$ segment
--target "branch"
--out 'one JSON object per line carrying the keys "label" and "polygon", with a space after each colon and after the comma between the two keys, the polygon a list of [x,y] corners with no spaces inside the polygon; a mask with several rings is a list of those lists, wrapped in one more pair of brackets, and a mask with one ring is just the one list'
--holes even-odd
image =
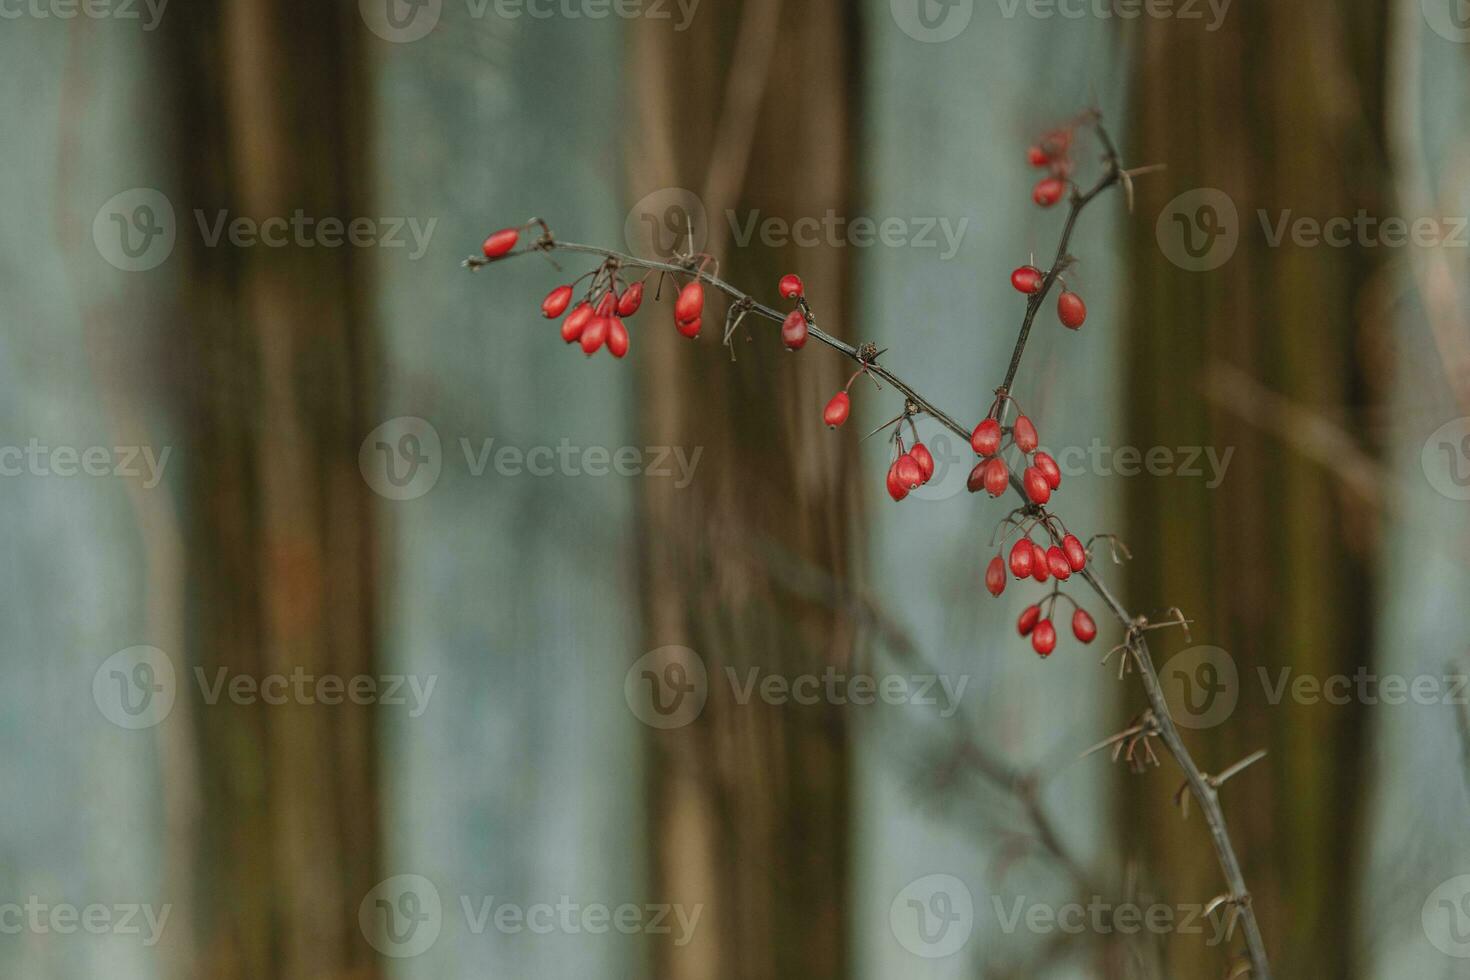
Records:
{"label": "branch", "polygon": [[[1146,618],[1133,616],[1088,566],[1078,572],[1124,627],[1127,648],[1135,658],[1159,738],[1184,774],[1186,782],[1204,816],[1229,892],[1229,898],[1241,921],[1254,980],[1270,980],[1271,974],[1264,943],[1237,855],[1230,838],[1216,788],[1192,758],[1171,715],[1161,683],[1142,633],[1149,627]],[[637,268],[703,282],[729,296],[746,313],[780,324],[787,316],[706,270],[701,256],[691,256],[676,263],[641,258],[613,250],[557,240],[543,222],[535,221],[543,235],[530,246],[490,259],[471,256],[463,264],[472,271],[512,256],[559,251],[592,255],[622,267]],[[997,394],[1007,393],[1018,371],[1036,314],[1043,300],[1071,260],[1066,250],[1080,212],[1107,188],[1120,184],[1129,188],[1134,171],[1123,170],[1116,148],[1095,113],[1080,120],[1091,125],[1103,146],[1104,174],[1085,192],[1073,183],[1068,212],[1056,255],[1040,289],[1030,296],[1005,379]],[[968,443],[974,427],[966,427],[876,361],[882,352],[873,344],[852,345],[821,330],[807,307],[809,337],[835,350],[901,393],[911,404]],[[1048,513],[1030,502],[1018,477],[1013,473],[1009,480],[1027,508]],[[1043,521],[1053,539],[1056,533]],[[1005,780],[1011,774],[994,774]]]}

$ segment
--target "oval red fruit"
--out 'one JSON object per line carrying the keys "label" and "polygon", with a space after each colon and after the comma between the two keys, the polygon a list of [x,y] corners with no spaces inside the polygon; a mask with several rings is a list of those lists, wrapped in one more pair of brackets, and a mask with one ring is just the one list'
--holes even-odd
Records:
{"label": "oval red fruit", "polygon": [[898,476],[898,464],[896,460],[890,467],[887,476],[887,491],[894,501],[901,501],[908,495],[909,491]]}
{"label": "oval red fruit", "polygon": [[799,310],[794,310],[787,316],[782,325],[781,331],[783,343],[790,350],[800,350],[808,340],[808,325],[805,315]]}
{"label": "oval red fruit", "polygon": [[1059,581],[1065,581],[1070,578],[1072,571],[1071,567],[1062,549],[1054,545],[1046,550],[1048,571]]}
{"label": "oval red fruit", "polygon": [[542,315],[548,319],[553,319],[562,315],[570,303],[573,293],[572,285],[562,285],[551,291],[543,301],[542,308]]}
{"label": "oval red fruit", "polygon": [[1050,499],[1051,489],[1045,478],[1035,466],[1025,468],[1022,479],[1025,491],[1029,499],[1037,505],[1044,505]]}
{"label": "oval red fruit", "polygon": [[896,472],[906,489],[911,491],[921,486],[924,481],[922,471],[919,465],[909,453],[901,454],[896,463]]}
{"label": "oval red fruit", "polygon": [[998,421],[993,418],[987,418],[977,425],[971,436],[972,449],[979,455],[987,457],[992,456],[998,451],[1002,435],[1001,427]]}
{"label": "oval red fruit", "polygon": [[623,321],[620,317],[615,316],[608,318],[608,331],[606,340],[609,351],[617,358],[623,358],[629,350],[630,342],[629,334]]}
{"label": "oval red fruit", "polygon": [[1013,427],[1013,437],[1016,445],[1022,452],[1030,454],[1039,446],[1039,435],[1033,423],[1025,415],[1019,415]]}
{"label": "oval red fruit", "polygon": [[1061,547],[1072,571],[1080,572],[1086,567],[1087,559],[1086,550],[1081,541],[1074,534],[1069,534],[1064,537]]}
{"label": "oval red fruit", "polygon": [[1063,290],[1058,299],[1057,310],[1060,321],[1067,327],[1074,330],[1079,329],[1083,324],[1086,318],[1086,306],[1078,294]]}
{"label": "oval red fruit", "polygon": [[1058,489],[1062,481],[1062,474],[1056,461],[1048,453],[1037,451],[1033,458],[1033,464],[1042,473],[1051,489]]}
{"label": "oval red fruit", "polygon": [[1057,639],[1055,628],[1050,619],[1038,621],[1031,635],[1033,649],[1042,657],[1047,657],[1054,651]]}
{"label": "oval red fruit", "polygon": [[519,233],[517,229],[509,228],[496,231],[485,239],[482,247],[483,253],[487,259],[496,259],[503,256],[512,250],[518,241]]}
{"label": "oval red fruit", "polygon": [[585,354],[592,355],[602,346],[607,337],[611,321],[610,317],[602,316],[596,316],[588,322],[580,337],[581,347]]}
{"label": "oval red fruit", "polygon": [[1032,605],[1025,608],[1018,618],[1017,627],[1018,633],[1023,637],[1029,635],[1035,627],[1040,618],[1040,605]]}
{"label": "oval red fruit", "polygon": [[1027,538],[1021,538],[1015,544],[1011,552],[1009,562],[1012,573],[1019,579],[1027,578],[1033,573],[1034,563],[1033,543]]}
{"label": "oval red fruit", "polygon": [[580,337],[587,324],[594,317],[594,309],[591,303],[584,302],[575,307],[572,311],[563,321],[561,327],[562,338],[568,343],[576,342]]}
{"label": "oval red fruit", "polygon": [[1072,621],[1073,632],[1077,639],[1083,643],[1091,643],[1097,634],[1096,624],[1092,617],[1084,610],[1079,607],[1075,610]]}
{"label": "oval red fruit", "polygon": [[1005,492],[1009,485],[1009,472],[1004,460],[999,457],[993,457],[984,463],[984,471],[982,475],[983,484],[988,494],[992,497],[999,497]]}
{"label": "oval red fruit", "polygon": [[993,596],[1000,596],[1004,591],[1006,584],[1005,568],[1001,557],[997,555],[989,562],[985,575],[985,583],[988,590]]}
{"label": "oval red fruit", "polygon": [[1029,164],[1034,167],[1042,167],[1047,165],[1051,158],[1044,148],[1038,145],[1033,145],[1027,150]]}
{"label": "oval red fruit", "polygon": [[1047,568],[1047,553],[1038,545],[1033,543],[1033,569],[1032,578],[1038,582],[1046,582],[1049,576]]}
{"label": "oval red fruit", "polygon": [[1065,183],[1060,179],[1054,176],[1044,178],[1035,185],[1032,196],[1035,203],[1043,207],[1050,207],[1056,204],[1061,198],[1065,189]]}
{"label": "oval red fruit", "polygon": [[1011,275],[1011,283],[1016,290],[1025,294],[1034,294],[1041,289],[1044,279],[1043,273],[1034,266],[1027,265],[1017,268]]}
{"label": "oval red fruit", "polygon": [[988,460],[983,460],[974,465],[967,478],[967,491],[970,493],[977,493],[984,488],[984,475]]}
{"label": "oval red fruit", "polygon": [[616,311],[619,300],[618,295],[612,290],[610,290],[602,296],[596,307],[596,315],[605,317],[613,315]]}
{"label": "oval red fruit", "polygon": [[935,472],[935,463],[932,455],[924,444],[917,441],[910,449],[910,454],[920,468],[923,478],[922,482],[927,484]]}
{"label": "oval red fruit", "polygon": [[850,397],[847,392],[843,391],[833,396],[825,407],[823,415],[824,422],[831,428],[835,429],[846,421],[850,413]]}
{"label": "oval red fruit", "polygon": [[695,338],[699,335],[702,325],[702,320],[698,318],[688,321],[677,321],[676,326],[679,333],[684,336],[691,339]]}
{"label": "oval red fruit", "polygon": [[800,277],[794,274],[786,274],[779,280],[779,289],[782,298],[791,299],[802,296],[804,292],[804,285]]}
{"label": "oval red fruit", "polygon": [[616,311],[620,317],[629,317],[635,314],[641,305],[644,292],[644,284],[640,282],[635,282],[626,289],[619,299]]}
{"label": "oval red fruit", "polygon": [[701,318],[704,302],[704,293],[702,284],[696,280],[685,285],[678,295],[675,305],[675,319],[681,323]]}

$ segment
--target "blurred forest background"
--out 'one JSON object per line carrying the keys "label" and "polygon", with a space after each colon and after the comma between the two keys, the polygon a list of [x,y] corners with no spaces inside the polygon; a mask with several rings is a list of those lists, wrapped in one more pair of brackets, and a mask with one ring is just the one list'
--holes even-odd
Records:
{"label": "blurred forest background", "polygon": [[[1072,245],[1090,319],[1072,335],[1043,310],[1016,393],[1052,447],[1168,449],[1170,466],[1123,476],[1115,452],[1068,475],[1057,506],[1074,528],[1122,534],[1133,560],[1105,570],[1138,612],[1182,607],[1193,631],[1156,633],[1155,653],[1202,766],[1216,773],[1259,748],[1270,754],[1221,789],[1278,977],[1470,977],[1470,711],[1458,689],[1402,705],[1357,682],[1339,704],[1291,685],[1348,677],[1444,680],[1470,672],[1470,331],[1465,216],[1470,214],[1470,12],[1460,0],[1112,5],[999,0],[715,0],[534,4],[463,0],[193,0],[160,6],[36,0],[4,14],[6,223],[0,231],[0,478],[9,682],[0,691],[0,975],[28,978],[862,977],[1225,977],[1239,941],[1006,926],[1005,909],[1091,900],[1200,905],[1225,890],[1203,822],[1176,809],[1173,760],[1138,775],[1086,750],[1146,707],[1137,682],[1096,666],[1119,629],[1041,662],[1013,632],[1024,589],[992,601],[980,580],[1002,504],[963,492],[969,448],[920,426],[941,464],[934,485],[897,507],[881,492],[886,444],[858,438],[899,410],[892,392],[854,385],[855,421],[829,433],[819,412],[850,366],[816,344],[791,357],[766,333],[730,352],[716,342],[722,306],[693,345],[673,333],[666,298],[636,318],[627,362],[569,352],[537,311],[546,290],[589,268],[525,258],[471,275],[458,265],[491,230],[538,215],[575,242],[668,251],[643,233],[694,199],[723,275],[770,302],[780,273],[799,272],[824,327],[889,350],[883,363],[963,420],[978,420],[1003,372],[1023,307],[1007,276],[1032,253],[1050,258],[1064,215],[1032,205],[1026,145],[1085,106],[1101,109],[1129,165],[1166,164],[1087,209]],[[820,674],[826,670],[967,679],[956,712],[922,705],[739,703],[724,676]],[[512,447],[676,447],[696,461],[688,480],[481,469],[485,442]],[[530,904],[701,907],[689,935],[474,927],[483,902]],[[299,673],[435,680],[421,702],[341,705],[206,695],[214,679]],[[675,645],[696,650],[712,681],[699,718],[667,731],[643,723],[625,683],[646,653]],[[929,959],[893,922],[911,888],[938,873],[960,880],[973,901],[973,928],[959,949]],[[33,904],[169,909],[157,934],[22,925],[4,909]],[[268,244],[215,230],[296,214],[370,221],[363,245]],[[427,944],[387,944],[366,925],[381,887],[406,875],[433,883],[438,912],[383,891],[391,910],[436,918]],[[830,215],[900,221],[898,240],[856,244],[840,229],[802,244],[744,230]],[[373,477],[374,432],[404,433],[433,476],[408,487]],[[1444,241],[1394,246],[1380,223],[1428,217]],[[115,680],[169,694],[139,717],[108,695]],[[1339,241],[1294,234],[1294,221],[1363,215]],[[1228,706],[1191,712],[1194,680],[1225,685]],[[68,476],[65,449],[102,449],[98,474]]]}

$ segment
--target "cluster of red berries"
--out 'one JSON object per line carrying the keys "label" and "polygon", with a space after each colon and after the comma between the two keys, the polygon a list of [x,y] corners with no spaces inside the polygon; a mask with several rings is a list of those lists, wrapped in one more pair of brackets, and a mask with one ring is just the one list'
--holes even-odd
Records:
{"label": "cluster of red berries", "polygon": [[[1056,648],[1057,634],[1052,618],[1057,600],[1065,596],[1061,593],[1053,593],[1040,603],[1029,606],[1020,615],[1017,625],[1018,633],[1023,637],[1030,636],[1033,648],[1042,658],[1048,657]],[[1097,626],[1090,614],[1074,602],[1072,625],[1073,633],[1081,643],[1090,644],[1097,634]],[[1048,607],[1043,615],[1043,604]]]}
{"label": "cluster of red berries", "polygon": [[[1056,583],[1052,593],[1041,604],[1029,606],[1021,615],[1018,625],[1020,636],[1031,636],[1034,650],[1042,656],[1048,656],[1055,648],[1056,634],[1049,617],[1041,618],[1041,605],[1053,606],[1061,594],[1059,585],[1087,567],[1088,553],[1081,541],[1051,516],[1040,518],[1029,526],[1021,524],[1013,513],[1005,522],[1022,532],[1011,549],[1008,560],[998,551],[988,564],[985,575],[986,589],[994,596],[1001,596],[1007,585],[1006,567],[1017,580],[1032,579],[1041,584],[1053,578]],[[1096,637],[1096,625],[1091,616],[1074,602],[1073,631],[1079,641],[1089,643]],[[1041,525],[1053,539],[1061,542],[1044,548],[1032,539],[1030,531]]]}
{"label": "cluster of red berries", "polygon": [[1038,505],[1047,504],[1053,491],[1060,487],[1063,475],[1052,455],[1038,449],[1039,435],[1034,424],[1023,414],[1018,415],[1013,425],[1008,429],[1001,424],[1006,403],[1013,401],[1008,396],[1002,395],[997,397],[988,416],[978,424],[971,435],[971,448],[984,459],[972,469],[967,482],[969,491],[973,493],[983,488],[991,497],[999,497],[1006,491],[1010,481],[1010,469],[1002,455],[1006,445],[1003,440],[1008,433],[1011,443],[1021,452],[1023,461],[1028,462],[1022,473],[1022,485],[1028,499]]}
{"label": "cluster of red berries", "polygon": [[935,461],[926,446],[916,438],[911,448],[905,451],[902,436],[897,434],[894,441],[897,455],[887,474],[887,491],[895,502],[902,501],[912,491],[927,483],[935,473]]}

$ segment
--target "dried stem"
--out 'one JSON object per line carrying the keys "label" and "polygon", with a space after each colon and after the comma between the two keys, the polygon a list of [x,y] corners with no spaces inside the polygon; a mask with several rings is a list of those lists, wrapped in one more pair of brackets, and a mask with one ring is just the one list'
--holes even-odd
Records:
{"label": "dried stem", "polygon": [[[1168,707],[1164,691],[1139,625],[1146,621],[1131,614],[1088,565],[1080,574],[1128,633],[1128,651],[1133,654],[1160,740],[1179,766],[1207,824],[1229,891],[1229,901],[1236,910],[1242,925],[1253,979],[1270,980],[1270,965],[1239,859],[1232,844],[1215,786],[1191,757]],[[1066,249],[1080,212],[1103,191],[1126,180],[1125,173],[1114,145],[1095,114],[1086,118],[1104,147],[1104,173],[1095,185],[1083,192],[1074,186],[1062,235],[1052,266],[1046,273],[1041,289],[1030,298],[1001,390],[1008,391],[1017,373],[1038,308],[1071,259]],[[646,259],[608,249],[558,240],[548,230],[538,242],[512,256],[557,251],[586,254],[616,260],[620,266],[646,269],[699,280],[748,307],[747,313],[780,324],[787,316],[692,262],[672,263]],[[973,427],[964,426],[892,372],[876,363],[879,353],[873,344],[854,346],[819,329],[813,316],[809,321],[809,336],[859,364],[871,375],[891,385],[916,407],[968,443]],[[1010,482],[1027,507],[1031,505],[1019,479],[1013,474]],[[473,271],[491,263],[473,256],[463,263]]]}

